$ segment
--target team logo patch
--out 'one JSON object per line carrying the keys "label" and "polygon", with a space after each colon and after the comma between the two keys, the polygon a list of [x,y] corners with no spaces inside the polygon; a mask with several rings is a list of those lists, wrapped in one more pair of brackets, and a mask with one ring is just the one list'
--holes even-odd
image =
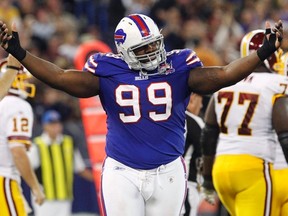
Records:
{"label": "team logo patch", "polygon": [[125,42],[127,34],[126,36],[126,33],[122,30],[124,29],[119,29],[115,32],[114,36],[114,40],[115,40],[117,44],[123,44]]}

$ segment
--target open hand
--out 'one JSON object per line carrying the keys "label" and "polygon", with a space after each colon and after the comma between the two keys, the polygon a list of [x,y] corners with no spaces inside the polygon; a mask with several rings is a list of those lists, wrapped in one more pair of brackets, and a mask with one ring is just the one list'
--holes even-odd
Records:
{"label": "open hand", "polygon": [[15,23],[12,24],[12,35],[9,35],[8,33],[8,29],[6,25],[3,21],[0,21],[0,45],[9,53],[14,56],[17,60],[21,61],[25,58],[26,54],[26,50],[25,50],[21,47],[19,39],[18,34]]}

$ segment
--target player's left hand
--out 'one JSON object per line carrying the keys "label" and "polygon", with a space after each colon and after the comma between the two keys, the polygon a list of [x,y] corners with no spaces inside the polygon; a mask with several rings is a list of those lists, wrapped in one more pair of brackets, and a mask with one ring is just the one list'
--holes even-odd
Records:
{"label": "player's left hand", "polygon": [[280,48],[282,40],[283,40],[283,25],[281,20],[279,20],[272,29],[271,26],[269,22],[266,22],[265,25],[266,30],[265,31],[265,37],[263,43],[263,45],[257,50],[257,54],[261,61],[263,61],[269,57],[272,54],[279,48]]}
{"label": "player's left hand", "polygon": [[201,191],[200,191],[203,197],[209,204],[214,205],[216,204],[217,196],[217,195],[216,191],[212,189],[208,189],[204,187],[201,187]]}

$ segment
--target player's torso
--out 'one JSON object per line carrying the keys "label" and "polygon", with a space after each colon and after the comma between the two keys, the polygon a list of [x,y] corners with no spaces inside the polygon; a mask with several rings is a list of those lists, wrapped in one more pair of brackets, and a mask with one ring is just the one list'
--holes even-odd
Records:
{"label": "player's torso", "polygon": [[[188,97],[190,93],[187,80],[191,68],[200,66],[201,62],[197,58],[194,64],[188,66],[185,61],[192,52],[178,51],[167,58],[167,69],[165,74],[149,76],[143,76],[138,72],[129,69],[126,63],[121,60],[111,61],[111,59],[106,60],[101,69],[99,63],[96,69],[96,73],[100,78],[100,96],[102,104],[108,116],[107,123],[108,129],[106,151],[109,156],[127,165],[137,168],[151,169],[156,167],[161,164],[170,162],[180,156],[183,152],[185,111],[188,101]],[[134,164],[134,161],[140,161],[139,164]],[[145,164],[146,160],[149,163]]]}
{"label": "player's torso", "polygon": [[266,73],[253,73],[245,79],[233,86],[221,89],[220,91],[214,94],[215,104],[215,109],[218,123],[220,126],[221,130],[217,152],[217,154],[251,154],[273,162],[275,150],[275,134],[272,127],[272,109],[275,96],[279,94],[286,94],[287,83],[288,82],[278,75]]}
{"label": "player's torso", "polygon": [[23,144],[31,138],[32,129],[33,121],[32,109],[30,105],[25,101],[17,97],[13,96],[6,96],[0,103],[0,156],[1,160],[0,161],[0,175],[3,176],[15,179],[15,180],[19,180],[19,175],[17,170],[14,164],[13,160],[9,146],[10,143],[16,140],[23,140]]}

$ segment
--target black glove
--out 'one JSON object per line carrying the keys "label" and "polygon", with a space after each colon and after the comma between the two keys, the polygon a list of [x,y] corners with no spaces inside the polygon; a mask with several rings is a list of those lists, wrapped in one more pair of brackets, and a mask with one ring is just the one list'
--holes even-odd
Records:
{"label": "black glove", "polygon": [[18,61],[22,61],[25,58],[26,54],[26,50],[21,47],[19,39],[18,34],[17,32],[12,31],[12,38],[5,43],[8,43],[8,47],[7,47],[6,51],[15,57]]}
{"label": "black glove", "polygon": [[[277,39],[276,34],[271,32],[271,31],[270,27],[269,29],[266,29],[265,33],[265,37],[263,43],[263,45],[257,50],[257,54],[261,61],[264,61],[266,59],[276,51],[277,49],[275,45],[275,43]],[[282,41],[282,37],[280,37],[278,39],[280,43]],[[270,34],[269,41],[266,36],[268,34]]]}

